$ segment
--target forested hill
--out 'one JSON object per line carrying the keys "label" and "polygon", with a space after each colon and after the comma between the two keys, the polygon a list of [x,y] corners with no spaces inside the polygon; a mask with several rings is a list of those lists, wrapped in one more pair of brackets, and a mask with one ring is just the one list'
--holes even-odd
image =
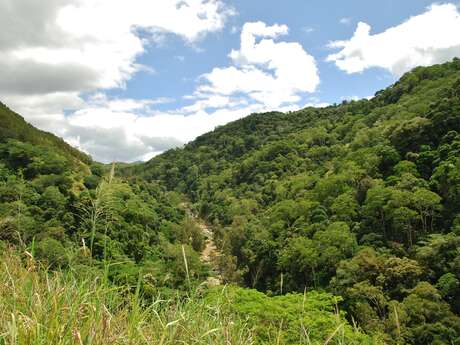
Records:
{"label": "forested hill", "polygon": [[[351,143],[356,134],[370,134],[368,130],[383,131],[379,136],[389,140],[393,146],[397,146],[404,150],[411,149],[400,147],[405,144],[397,141],[413,141],[416,146],[418,138],[412,138],[410,134],[427,135],[426,142],[436,145],[442,134],[437,131],[431,131],[428,123],[435,103],[452,98],[448,91],[460,77],[459,62],[457,58],[451,63],[426,67],[419,67],[408,73],[392,86],[376,93],[375,97],[369,100],[365,99],[358,101],[345,101],[341,104],[322,108],[306,108],[297,112],[283,113],[277,112],[254,114],[221,127],[199,137],[182,149],[174,149],[154,158],[143,166],[137,168],[136,172],[142,174],[148,178],[158,178],[169,184],[170,188],[182,189],[186,194],[196,190],[185,184],[187,179],[194,180],[195,171],[202,176],[208,176],[220,171],[253,155],[264,145],[277,143],[281,147],[282,141],[313,131],[324,131],[335,137],[336,141],[344,144]],[[449,125],[458,126],[455,116],[452,120],[446,119],[441,130],[445,132]],[[408,133],[411,127],[415,133]],[[415,128],[420,128],[420,132],[416,133]]]}
{"label": "forested hill", "polygon": [[221,281],[209,279],[216,276],[206,240],[208,229],[196,218],[186,197],[173,191],[167,191],[160,182],[120,176],[120,169],[129,169],[124,165],[107,166],[86,160],[85,156],[50,134],[40,131],[29,125],[19,116],[2,107],[0,151],[0,344],[147,344],[230,344],[239,345],[272,344],[275,338],[280,345],[309,344],[381,344],[378,334],[365,334],[348,320],[344,311],[338,312],[336,305],[342,299],[330,292],[320,291],[274,296],[237,286],[213,286]]}
{"label": "forested hill", "polygon": [[[55,136],[34,128],[4,106],[0,105],[0,344],[63,343],[95,343],[166,344],[188,343],[205,344],[399,344],[460,344],[460,59],[448,64],[416,69],[402,77],[400,81],[369,100],[352,101],[320,109],[311,107],[296,112],[255,114],[216,129],[180,149],[171,150],[143,164],[108,167],[93,161]],[[207,241],[202,227],[212,230],[217,250],[211,266],[202,256]],[[227,286],[209,287],[209,277],[218,276]]]}
{"label": "forested hill", "polygon": [[321,109],[309,108],[285,114],[279,113],[255,114],[205,134],[183,148],[170,151],[126,172],[151,180],[159,181],[169,189],[185,194],[195,203],[201,215],[213,224],[217,243],[222,254],[220,268],[224,279],[274,294],[311,289],[327,290],[343,296],[347,311],[366,332],[383,332],[389,342],[415,344],[454,344],[460,341],[460,141],[460,59],[455,59],[450,63],[413,69],[388,89],[378,92],[371,100],[351,101]]}
{"label": "forested hill", "polygon": [[[115,263],[113,268],[104,272],[110,275],[110,281],[130,289],[141,273],[154,272],[155,286],[143,294],[151,296],[158,293],[166,295],[183,293],[183,287],[201,283],[206,279],[207,269],[199,260],[203,239],[198,227],[180,206],[181,198],[177,193],[170,193],[158,184],[120,177],[118,171],[123,164],[110,167],[94,161],[87,155],[74,148],[53,134],[42,131],[27,123],[23,118],[0,103],[0,262],[2,252],[11,247],[30,254],[43,264],[53,269],[73,270],[83,277],[91,271],[96,276],[103,273],[104,264]],[[188,260],[188,281],[183,266],[184,254]],[[0,328],[0,345],[3,340]]]}
{"label": "forested hill", "polygon": [[68,144],[62,139],[50,133],[38,129],[25,121],[23,117],[9,109],[7,106],[0,102],[0,142],[5,142],[8,140],[15,140],[34,145],[38,145],[47,147],[55,151],[60,153],[74,163],[79,163],[90,164],[92,158]]}

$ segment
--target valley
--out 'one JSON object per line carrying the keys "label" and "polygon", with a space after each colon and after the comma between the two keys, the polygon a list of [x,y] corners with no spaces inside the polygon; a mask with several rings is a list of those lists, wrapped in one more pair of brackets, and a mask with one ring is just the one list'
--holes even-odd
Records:
{"label": "valley", "polygon": [[416,68],[369,100],[347,101],[321,108],[309,107],[297,111],[253,114],[215,129],[180,148],[169,150],[144,163],[112,165],[99,163],[52,134],[37,130],[5,105],[0,105],[0,344],[223,344],[409,344],[460,344],[460,59],[443,64]]}

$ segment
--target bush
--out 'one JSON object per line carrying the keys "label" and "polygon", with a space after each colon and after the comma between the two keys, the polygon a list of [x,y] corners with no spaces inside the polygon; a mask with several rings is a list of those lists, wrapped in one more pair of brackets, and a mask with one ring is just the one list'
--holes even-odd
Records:
{"label": "bush", "polygon": [[65,249],[61,242],[51,238],[47,238],[38,242],[36,245],[36,255],[38,259],[46,262],[50,267],[55,268],[67,266],[68,262],[68,254]]}
{"label": "bush", "polygon": [[338,311],[337,304],[341,299],[330,294],[313,291],[303,294],[294,293],[281,296],[270,297],[255,290],[230,286],[223,290],[219,287],[214,288],[209,292],[207,297],[210,302],[220,301],[225,308],[237,318],[245,318],[254,332],[255,344],[281,344],[285,345],[306,344],[380,344],[377,338],[373,338],[362,333],[350,326],[345,318],[345,313]]}

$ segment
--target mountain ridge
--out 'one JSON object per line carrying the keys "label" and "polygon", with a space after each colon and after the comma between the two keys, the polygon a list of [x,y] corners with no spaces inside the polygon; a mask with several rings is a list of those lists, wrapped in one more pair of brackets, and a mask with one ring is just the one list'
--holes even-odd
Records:
{"label": "mountain ridge", "polygon": [[14,139],[32,144],[52,147],[63,154],[74,159],[75,164],[78,161],[85,164],[91,164],[92,160],[90,156],[73,147],[61,138],[49,132],[38,129],[30,124],[20,115],[10,109],[4,104],[0,102],[0,141],[3,142],[9,139]]}
{"label": "mountain ridge", "polygon": [[[205,309],[217,310],[220,324],[248,325],[238,331],[252,344],[301,344],[456,344],[460,342],[460,148],[460,59],[445,64],[416,68],[387,89],[377,92],[374,98],[287,113],[274,112],[251,115],[204,134],[182,148],[170,150],[143,164],[123,165],[115,172],[93,161],[83,162],[62,140],[29,126],[20,118],[2,108],[8,122],[0,139],[0,248],[8,253],[3,260],[15,267],[15,278],[21,287],[28,271],[42,264],[65,275],[54,275],[53,282],[61,284],[67,273],[73,274],[71,282],[100,281],[111,300],[116,296],[108,291],[123,291],[120,302],[145,318],[139,324],[149,324],[148,316],[160,295],[168,300],[172,307],[154,311],[156,316],[172,312],[185,300],[191,303],[188,316]],[[29,338],[30,326],[10,308],[0,315],[0,339],[11,331],[1,329],[3,315],[15,315],[25,340]],[[0,288],[0,305],[15,305],[7,283]],[[209,289],[204,282],[214,275],[226,287]],[[43,286],[49,270],[34,273],[35,284]],[[211,248],[214,253],[211,265],[199,256]],[[74,342],[75,331],[53,329]],[[204,340],[217,330],[209,328],[197,336]],[[170,339],[182,339],[183,334],[171,330]],[[23,306],[31,320],[37,312]],[[169,320],[167,331],[177,323],[187,320]],[[207,322],[217,315],[200,314]],[[129,319],[118,326],[126,332]],[[0,276],[11,277],[2,267]],[[67,165],[68,159],[81,164]],[[89,338],[93,328],[85,328]],[[27,288],[20,293],[29,296]],[[20,253],[28,253],[23,261]]]}
{"label": "mountain ridge", "polygon": [[[395,84],[379,92],[371,100],[349,101],[324,108],[308,108],[285,114],[275,112],[248,116],[201,136],[181,149],[171,150],[127,172],[147,180],[158,181],[169,189],[187,195],[196,206],[198,212],[213,228],[217,246],[221,254],[220,269],[224,282],[241,284],[271,294],[300,291],[306,288],[333,291],[344,297],[347,310],[356,322],[367,332],[378,330],[390,338],[397,332],[410,344],[447,343],[454,340],[434,324],[459,324],[460,300],[455,296],[460,296],[460,256],[455,253],[460,241],[460,59],[448,63],[426,67],[418,67],[402,76]],[[429,316],[430,304],[442,303],[445,312],[435,317]],[[396,330],[394,324],[395,312],[407,319]],[[418,328],[419,314],[429,321],[426,329]],[[426,307],[412,311],[417,302]]]}

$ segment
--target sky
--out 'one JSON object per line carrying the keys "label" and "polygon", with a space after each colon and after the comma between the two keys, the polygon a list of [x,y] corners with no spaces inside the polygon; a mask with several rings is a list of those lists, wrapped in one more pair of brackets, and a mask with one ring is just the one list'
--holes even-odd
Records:
{"label": "sky", "polygon": [[402,75],[416,66],[442,63],[460,55],[460,3],[417,0],[284,0],[45,0],[0,0],[0,100],[37,127],[54,133],[101,162],[146,160],[170,148],[179,147],[214,128],[256,112],[275,110],[290,111],[309,106],[321,107],[346,100],[367,98],[393,83]]}

